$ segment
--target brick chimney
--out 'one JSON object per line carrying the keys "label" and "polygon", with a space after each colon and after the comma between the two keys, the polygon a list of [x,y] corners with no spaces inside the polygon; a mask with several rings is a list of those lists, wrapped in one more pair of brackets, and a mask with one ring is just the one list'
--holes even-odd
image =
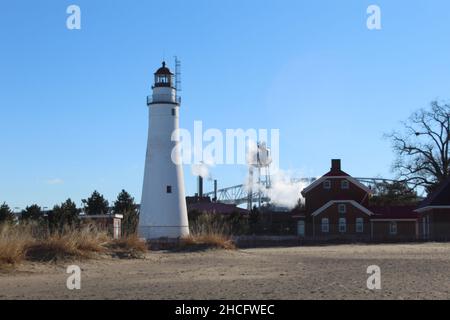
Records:
{"label": "brick chimney", "polygon": [[336,172],[341,170],[341,159],[332,159],[331,162],[331,171]]}

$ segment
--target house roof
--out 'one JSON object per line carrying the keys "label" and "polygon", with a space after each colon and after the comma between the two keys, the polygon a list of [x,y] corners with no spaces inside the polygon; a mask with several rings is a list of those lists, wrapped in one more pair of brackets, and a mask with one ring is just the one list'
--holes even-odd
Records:
{"label": "house roof", "polygon": [[325,174],[320,178],[315,181],[306,188],[302,190],[301,194],[304,195],[315,188],[319,185],[324,181],[328,179],[340,179],[344,178],[346,179],[358,187],[362,189],[368,193],[372,193],[372,190],[361,183],[357,180],[353,178],[347,173],[341,170],[341,159],[332,159],[331,163],[331,167],[330,171]]}
{"label": "house roof", "polygon": [[331,170],[323,176],[330,177],[343,177],[350,176],[349,174],[339,169],[333,169],[335,170]]}
{"label": "house roof", "polygon": [[341,179],[343,178],[349,181],[358,187],[370,194],[374,192],[369,188],[357,180],[350,176],[344,172],[343,172],[345,175],[336,176],[327,174],[316,180],[311,184],[309,186],[302,190],[302,195],[306,194],[328,179]]}
{"label": "house roof", "polygon": [[445,180],[445,181],[441,183],[439,187],[432,193],[420,204],[418,209],[422,209],[427,207],[446,206],[450,206],[450,177]]}
{"label": "house roof", "polygon": [[348,203],[352,205],[360,210],[366,214],[370,216],[374,215],[373,214],[370,210],[353,200],[332,200],[328,202],[323,206],[318,209],[312,213],[312,216],[316,216],[320,214],[327,209],[333,205],[337,203]]}
{"label": "house roof", "polygon": [[419,217],[415,211],[415,206],[370,206],[369,208],[374,214],[371,219],[416,219]]}

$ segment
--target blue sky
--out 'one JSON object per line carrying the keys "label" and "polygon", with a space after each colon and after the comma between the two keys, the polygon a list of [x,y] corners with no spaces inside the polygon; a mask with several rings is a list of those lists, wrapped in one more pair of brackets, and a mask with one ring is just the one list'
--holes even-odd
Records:
{"label": "blue sky", "polygon": [[[328,171],[330,158],[342,158],[344,170],[356,176],[374,176],[393,177],[390,168],[393,158],[389,141],[383,139],[383,133],[391,131],[414,110],[427,106],[432,99],[450,100],[450,3],[446,0],[420,1],[335,1],[266,0],[188,1],[81,1],[2,1],[0,9],[0,201],[20,208],[33,203],[50,207],[70,197],[78,203],[96,188],[112,201],[123,187],[140,201],[148,123],[145,98],[150,92],[153,73],[165,56],[171,66],[175,53],[182,60],[183,80],[181,127],[192,129],[194,120],[202,120],[204,128],[280,128],[280,160],[282,169],[299,171],[308,176],[316,176]],[[246,171],[243,166],[219,166],[212,169],[213,176],[219,180],[219,187],[243,183]],[[382,31],[369,31],[366,27],[366,9],[371,4],[380,5],[382,12]],[[66,29],[66,7],[71,4],[80,5],[82,12],[82,30]],[[185,172],[187,193],[195,193],[195,180],[187,166]]]}

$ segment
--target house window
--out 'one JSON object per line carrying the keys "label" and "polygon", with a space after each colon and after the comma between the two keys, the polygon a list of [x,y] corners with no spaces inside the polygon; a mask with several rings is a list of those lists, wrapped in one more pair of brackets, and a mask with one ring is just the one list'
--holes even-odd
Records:
{"label": "house window", "polygon": [[329,180],[325,180],[323,184],[324,189],[328,189],[327,190],[331,189],[331,181]]}
{"label": "house window", "polygon": [[166,191],[166,193],[170,194],[171,192],[172,194],[172,186],[167,186]]}
{"label": "house window", "polygon": [[299,236],[304,237],[305,235],[305,221],[298,221],[297,226],[298,237]]}
{"label": "house window", "polygon": [[422,219],[422,227],[423,239],[426,239],[427,235],[426,228],[426,219],[424,216]]}
{"label": "house window", "polygon": [[357,218],[356,221],[356,232],[359,233],[363,233],[364,226],[364,222],[363,218]]}
{"label": "house window", "polygon": [[346,207],[347,209],[346,204],[339,204],[338,207],[338,212],[341,214],[345,214],[347,212]]}
{"label": "house window", "polygon": [[349,189],[349,181],[347,180],[342,180],[341,183],[341,189]]}
{"label": "house window", "polygon": [[389,225],[389,231],[390,235],[396,235],[397,233],[397,222],[393,221],[391,221]]}
{"label": "house window", "polygon": [[346,231],[346,219],[344,218],[339,218],[339,232],[341,233],[345,233]]}
{"label": "house window", "polygon": [[329,219],[327,218],[323,218],[321,221],[321,227],[322,233],[328,233],[329,231]]}

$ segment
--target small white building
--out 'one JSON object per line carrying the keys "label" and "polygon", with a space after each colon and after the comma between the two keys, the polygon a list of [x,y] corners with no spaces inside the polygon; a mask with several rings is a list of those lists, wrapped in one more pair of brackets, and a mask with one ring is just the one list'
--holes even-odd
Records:
{"label": "small white building", "polygon": [[123,215],[119,214],[100,214],[96,215],[79,215],[80,220],[84,223],[94,224],[101,230],[106,230],[112,235],[114,239],[120,239],[122,236],[122,225]]}

